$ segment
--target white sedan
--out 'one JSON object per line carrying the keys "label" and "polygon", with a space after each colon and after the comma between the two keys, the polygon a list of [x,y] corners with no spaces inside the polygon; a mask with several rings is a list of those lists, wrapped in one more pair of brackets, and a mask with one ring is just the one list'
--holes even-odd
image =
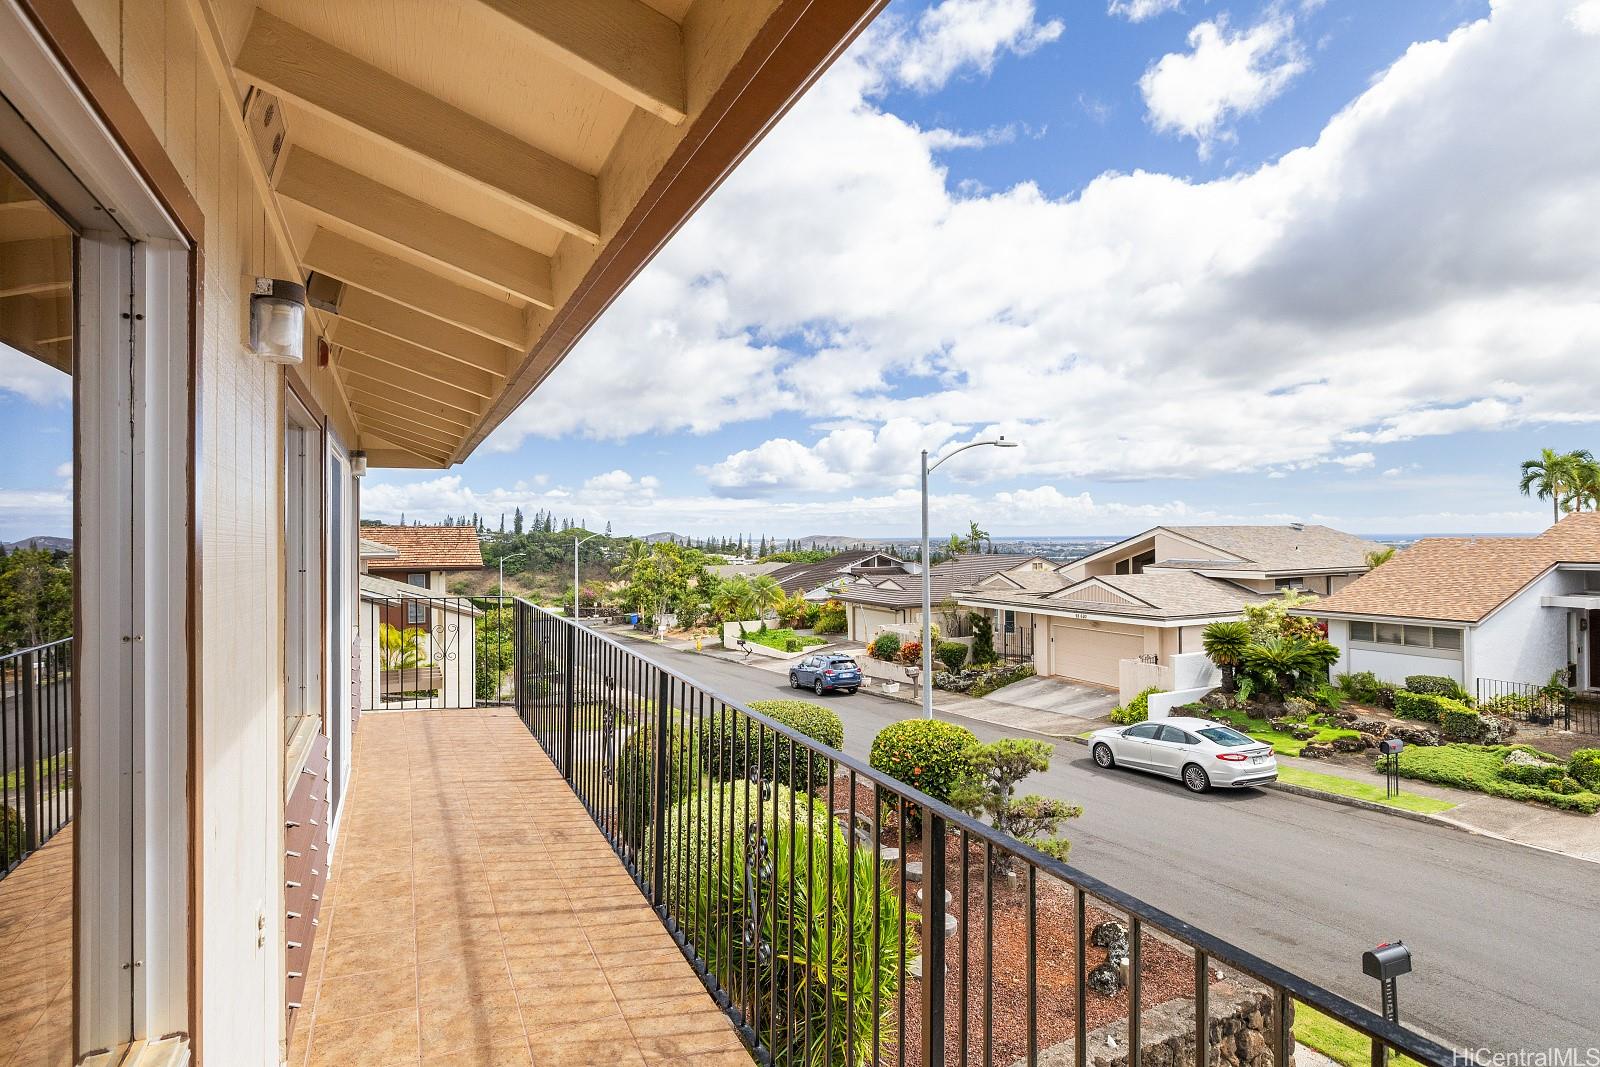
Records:
{"label": "white sedan", "polygon": [[1103,768],[1122,766],[1178,778],[1192,791],[1201,793],[1212,787],[1240,788],[1264,784],[1278,778],[1274,749],[1224,724],[1197,718],[1177,717],[1096,731],[1090,737],[1091,754],[1096,764]]}

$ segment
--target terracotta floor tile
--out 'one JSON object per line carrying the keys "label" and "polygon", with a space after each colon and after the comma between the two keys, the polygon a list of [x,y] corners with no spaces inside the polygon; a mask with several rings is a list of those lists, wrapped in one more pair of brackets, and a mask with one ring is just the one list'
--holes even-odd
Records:
{"label": "terracotta floor tile", "polygon": [[307,1067],[389,1067],[396,1064],[415,1062],[419,1055],[418,1019],[416,1009],[403,1009],[376,1015],[369,1015],[343,1022],[313,1023]]}
{"label": "terracotta floor tile", "polygon": [[420,1013],[422,1052],[427,1055],[461,1049],[493,1047],[525,1041],[525,1031],[519,1006],[515,997],[502,995],[442,1005],[424,1005]]}
{"label": "terracotta floor tile", "polygon": [[414,965],[326,979],[320,983],[314,1009],[316,1023],[339,1021],[406,1008],[416,1009],[417,1005],[417,972]]}
{"label": "terracotta floor tile", "polygon": [[423,1057],[420,1067],[530,1067],[533,1063],[530,1049],[524,1040],[513,1044],[496,1046],[491,1048],[469,1048]]}
{"label": "terracotta floor tile", "polygon": [[376,934],[344,937],[340,934],[335,923],[323,965],[323,980],[391,968],[397,965],[413,964],[416,960],[416,944],[414,931],[408,927]]}

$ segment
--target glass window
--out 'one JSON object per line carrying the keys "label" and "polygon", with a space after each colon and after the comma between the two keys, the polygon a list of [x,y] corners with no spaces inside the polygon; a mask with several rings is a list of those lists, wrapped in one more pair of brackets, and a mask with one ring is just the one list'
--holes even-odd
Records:
{"label": "glass window", "polygon": [[1349,632],[1350,640],[1370,642],[1374,640],[1374,624],[1370,622],[1351,622]]}
{"label": "glass window", "polygon": [[1412,626],[1408,625],[1403,627],[1404,635],[1404,643],[1408,646],[1429,648],[1433,647],[1431,627],[1422,626]]}
{"label": "glass window", "polygon": [[1376,643],[1399,645],[1404,643],[1404,627],[1398,624],[1378,623],[1376,627]]}
{"label": "glass window", "polygon": [[1199,731],[1201,736],[1223,747],[1240,747],[1252,743],[1252,739],[1244,734],[1225,726],[1206,727]]}
{"label": "glass window", "polygon": [[1442,628],[1434,628],[1432,632],[1434,648],[1443,650],[1458,651],[1462,649],[1462,632],[1456,629]]}
{"label": "glass window", "polygon": [[1145,740],[1153,740],[1161,729],[1160,724],[1145,723],[1132,726],[1124,732],[1123,737]]}
{"label": "glass window", "polygon": [[1003,618],[1003,628],[1005,633],[1009,634],[1015,631],[1015,612],[1010,610],[1006,610],[1002,612]]}
{"label": "glass window", "polygon": [[284,501],[285,587],[285,652],[284,739],[286,750],[286,780],[292,783],[321,724],[323,690],[321,674],[322,627],[326,609],[323,600],[320,516],[322,493],[323,447],[321,429],[308,411],[286,389],[284,435],[285,494]]}
{"label": "glass window", "polygon": [[427,572],[412,572],[407,574],[407,583],[413,586],[425,589],[429,587],[429,576]]}
{"label": "glass window", "polygon": [[1178,728],[1170,725],[1163,725],[1159,739],[1165,742],[1181,744],[1197,744],[1197,739]]}

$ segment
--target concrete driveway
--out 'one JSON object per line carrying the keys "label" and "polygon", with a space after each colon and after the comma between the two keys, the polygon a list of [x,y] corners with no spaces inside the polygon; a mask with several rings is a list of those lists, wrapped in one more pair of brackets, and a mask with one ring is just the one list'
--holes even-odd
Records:
{"label": "concrete driveway", "polygon": [[1093,686],[1052,677],[1034,677],[1013,683],[982,698],[963,704],[959,713],[992,723],[1056,737],[1071,737],[1106,725],[1106,717],[1118,701],[1117,694]]}

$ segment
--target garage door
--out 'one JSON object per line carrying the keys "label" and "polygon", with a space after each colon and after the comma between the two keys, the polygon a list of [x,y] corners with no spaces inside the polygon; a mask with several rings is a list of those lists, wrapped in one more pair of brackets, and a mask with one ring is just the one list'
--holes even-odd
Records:
{"label": "garage door", "polygon": [[852,639],[863,642],[870,641],[877,631],[883,627],[898,624],[900,620],[897,612],[886,610],[858,607],[856,617],[856,629]]}
{"label": "garage door", "polygon": [[1136,658],[1144,653],[1144,641],[1141,635],[1070,623],[1053,623],[1051,627],[1051,674],[1114,687],[1119,684],[1119,661]]}

